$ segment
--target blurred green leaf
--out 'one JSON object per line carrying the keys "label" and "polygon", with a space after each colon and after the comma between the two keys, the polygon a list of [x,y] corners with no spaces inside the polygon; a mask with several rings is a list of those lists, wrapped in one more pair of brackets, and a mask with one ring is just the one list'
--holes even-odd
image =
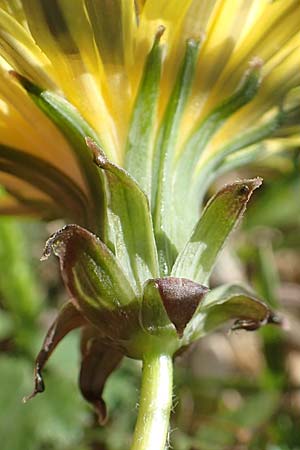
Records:
{"label": "blurred green leaf", "polygon": [[269,391],[261,392],[247,399],[244,405],[231,415],[231,419],[233,419],[236,424],[243,427],[254,429],[260,427],[269,421],[276,411],[280,404],[280,394],[275,391],[271,390]]}
{"label": "blurred green leaf", "polygon": [[265,238],[264,242],[258,243],[257,252],[257,263],[256,267],[257,269],[256,284],[255,282],[257,291],[261,294],[268,304],[274,308],[279,308],[278,294],[277,294],[280,283],[279,276],[276,266],[275,258],[271,242]]}
{"label": "blurred green leaf", "polygon": [[254,226],[285,227],[295,224],[299,224],[300,220],[300,204],[299,200],[300,192],[300,181],[299,174],[295,173],[268,183],[262,190],[255,203],[250,208],[245,221],[245,228],[247,229]]}
{"label": "blurred green leaf", "polygon": [[0,223],[0,299],[4,308],[10,316],[13,326],[13,330],[12,337],[19,347],[33,354],[34,341],[37,333],[36,322],[38,316],[41,310],[45,296],[34,267],[31,250],[27,238],[32,231],[29,224],[20,224],[15,219],[9,218],[1,218]]}
{"label": "blurred green leaf", "polygon": [[7,218],[1,218],[0,223],[0,268],[0,292],[3,297],[3,301],[5,305],[15,317],[22,318],[22,321],[34,320],[41,309],[43,298],[42,291],[32,267],[30,254],[26,240],[26,227],[18,224],[15,219]]}
{"label": "blurred green leaf", "polygon": [[0,341],[3,339],[8,338],[13,333],[14,329],[14,324],[11,315],[7,312],[0,310]]}
{"label": "blurred green leaf", "polygon": [[196,437],[193,441],[194,446],[202,450],[220,450],[229,449],[233,448],[235,441],[235,436],[231,426],[225,421],[220,421],[213,424],[209,424],[205,427],[201,427]]}
{"label": "blurred green leaf", "polygon": [[52,372],[48,374],[49,381],[47,390],[44,395],[24,405],[22,401],[23,395],[30,391],[32,384],[32,367],[25,359],[1,355],[0,360],[0,381],[1,385],[0,396],[1,411],[0,418],[1,450],[31,450],[40,449],[43,444],[62,450],[79,442],[82,437],[82,428],[86,422],[86,415],[84,406],[75,384]]}
{"label": "blurred green leaf", "polygon": [[136,419],[138,409],[141,362],[130,360],[125,358],[122,363],[121,367],[111,375],[107,382],[104,393],[104,398],[109,406],[110,412],[110,419],[107,425],[103,428],[98,427],[94,430],[90,431],[88,435],[90,440],[96,441],[101,449],[101,445],[110,450],[123,450],[131,447],[132,433]]}
{"label": "blurred green leaf", "polygon": [[[195,448],[203,450],[216,450],[233,449],[239,443],[239,435],[242,430],[245,434],[249,436],[249,442],[259,428],[264,426],[270,420],[272,416],[277,410],[279,406],[280,396],[277,392],[262,392],[247,398],[237,410],[233,412],[218,410],[215,415],[210,417],[208,423],[200,424],[199,429],[192,441]],[[248,449],[249,444],[246,443]],[[258,450],[257,446],[254,450]]]}

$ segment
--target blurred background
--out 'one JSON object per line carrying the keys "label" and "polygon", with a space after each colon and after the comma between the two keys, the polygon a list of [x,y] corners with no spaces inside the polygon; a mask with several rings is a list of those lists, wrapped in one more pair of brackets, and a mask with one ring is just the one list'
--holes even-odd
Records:
{"label": "blurred background", "polygon": [[[274,157],[258,167],[248,167],[246,171],[230,173],[211,189],[210,196],[220,185],[238,178],[261,175],[265,180],[262,188],[255,192],[243,222],[227,246],[214,272],[213,285],[236,281],[246,282],[255,288],[259,296],[280,312],[284,319],[283,330],[271,325],[256,332],[237,331],[229,333],[226,327],[196,343],[176,360],[175,371],[174,407],[169,438],[172,450],[300,450],[300,196],[299,153],[295,153]],[[79,366],[79,335],[75,331],[62,341],[49,362],[44,374],[46,392],[26,404],[22,404],[22,398],[31,392],[34,361],[46,331],[66,297],[59,275],[57,262],[54,257],[43,263],[39,262],[45,240],[54,231],[60,227],[60,223],[42,224],[31,221],[22,222],[9,218],[1,218],[0,223],[0,424],[1,450],[123,450],[129,448],[137,411],[141,366],[138,362],[126,359],[108,381],[104,393],[110,415],[107,425],[101,428],[89,406],[81,398],[77,385]]]}

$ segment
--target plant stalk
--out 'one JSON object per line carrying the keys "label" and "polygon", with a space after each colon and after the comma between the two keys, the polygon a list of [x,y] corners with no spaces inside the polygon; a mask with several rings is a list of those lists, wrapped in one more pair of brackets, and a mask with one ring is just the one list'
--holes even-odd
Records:
{"label": "plant stalk", "polygon": [[135,430],[131,450],[164,450],[166,447],[166,443],[168,436],[170,414],[172,403],[173,364],[171,356],[166,354],[155,354],[145,355],[143,363],[142,384],[141,389],[139,411]]}

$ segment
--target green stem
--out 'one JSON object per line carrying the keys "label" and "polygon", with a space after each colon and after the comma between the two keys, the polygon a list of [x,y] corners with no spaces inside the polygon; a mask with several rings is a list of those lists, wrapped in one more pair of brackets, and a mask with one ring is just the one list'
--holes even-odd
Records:
{"label": "green stem", "polygon": [[145,356],[143,364],[142,385],[141,390],[139,412],[131,450],[164,450],[165,448],[168,434],[170,413],[172,404],[172,376],[173,368],[172,357],[169,355],[156,353]]}

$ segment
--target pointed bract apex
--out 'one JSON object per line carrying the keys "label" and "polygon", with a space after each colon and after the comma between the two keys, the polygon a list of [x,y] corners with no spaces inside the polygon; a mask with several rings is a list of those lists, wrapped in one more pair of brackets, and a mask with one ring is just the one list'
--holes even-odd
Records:
{"label": "pointed bract apex", "polygon": [[243,95],[244,99],[248,102],[254,97],[258,90],[260,86],[262,78],[262,74],[263,60],[258,57],[253,57],[249,62],[248,67],[245,72],[242,78],[238,87],[238,91]]}
{"label": "pointed bract apex", "polygon": [[189,240],[186,245],[178,256],[172,268],[171,276],[191,279],[203,285],[207,285],[209,277],[216,262],[218,256],[228,238],[240,221],[246,208],[248,202],[254,190],[258,188],[262,183],[262,178],[258,178],[241,180],[225,186],[212,197],[207,204]]}
{"label": "pointed bract apex", "polygon": [[249,62],[249,67],[253,69],[261,69],[264,63],[263,59],[258,56],[254,56]]}
{"label": "pointed bract apex", "polygon": [[186,42],[186,45],[192,47],[197,47],[197,48],[203,43],[206,38],[206,34],[205,31],[202,30],[196,38],[196,36],[192,37],[189,37]]}
{"label": "pointed bract apex", "polygon": [[38,364],[36,364],[34,375],[34,389],[33,391],[30,395],[23,397],[22,401],[24,404],[35,397],[38,393],[40,393],[44,392],[45,388],[44,382],[42,377],[40,367],[39,369]]}
{"label": "pointed bract apex", "polygon": [[46,242],[43,253],[40,260],[43,261],[48,259],[52,252],[58,257],[62,256],[62,251],[64,251],[66,246],[67,241],[76,233],[80,234],[81,233],[88,232],[82,228],[74,224],[66,225],[61,229],[52,234]]}
{"label": "pointed bract apex", "polygon": [[44,261],[48,259],[50,256],[52,252],[52,246],[53,236],[51,236],[46,242],[42,255],[40,258],[40,261]]}
{"label": "pointed bract apex", "polygon": [[267,321],[268,325],[269,324],[277,325],[283,327],[283,329],[285,325],[285,321],[284,318],[283,318],[274,312],[272,311],[271,310]]}
{"label": "pointed bract apex", "polygon": [[239,330],[254,331],[265,325],[272,324],[281,326],[284,322],[281,317],[272,311],[266,303],[255,297],[255,294],[247,287],[237,284],[230,284],[220,286],[210,291],[205,298],[204,302],[200,305],[199,312],[201,315],[201,321],[195,322],[191,327],[192,330],[198,329],[193,335],[192,341],[231,322],[231,331]]}
{"label": "pointed bract apex", "polygon": [[42,89],[27,78],[22,75],[19,73],[13,70],[11,70],[8,72],[10,76],[20,83],[21,86],[29,93],[35,94],[36,95],[40,95],[42,91]]}
{"label": "pointed bract apex", "polygon": [[266,316],[263,320],[255,319],[236,319],[231,328],[232,331],[238,330],[255,331],[259,329],[261,327],[267,324],[271,324],[279,326],[283,326],[283,321],[281,317],[280,317],[272,311],[268,311]]}
{"label": "pointed bract apex", "polygon": [[103,150],[93,139],[88,136],[85,138],[86,144],[90,150],[91,150],[93,155],[94,163],[101,168],[105,167],[108,161],[105,154]]}
{"label": "pointed bract apex", "polygon": [[220,195],[221,193],[229,191],[235,193],[236,198],[242,197],[246,199],[244,200],[249,200],[254,190],[258,188],[262,185],[263,179],[260,177],[255,177],[257,178],[241,180],[231,184],[225,185],[221,190],[217,192],[216,196]]}
{"label": "pointed bract apex", "polygon": [[179,336],[181,337],[187,324],[188,324],[195,312],[199,304],[209,290],[206,286],[201,285],[191,280],[183,278],[168,277],[154,280],[158,289],[166,311],[170,320],[174,325]]}
{"label": "pointed bract apex", "polygon": [[226,185],[212,197],[206,205],[205,210],[209,208],[213,203],[216,199],[224,197],[224,209],[226,206],[227,213],[231,218],[236,217],[236,226],[239,219],[241,219],[245,211],[247,204],[253,193],[253,191],[260,187],[262,185],[263,179],[260,177],[255,177],[257,178],[241,180],[231,184]]}
{"label": "pointed bract apex", "polygon": [[164,25],[159,25],[156,32],[155,37],[155,42],[157,42],[157,44],[160,40],[165,31],[165,29],[166,29]]}
{"label": "pointed bract apex", "polygon": [[38,393],[42,393],[45,389],[42,374],[43,369],[55,348],[59,343],[69,332],[86,324],[86,321],[78,310],[70,300],[63,306],[56,319],[49,329],[45,338],[41,349],[36,359],[34,374],[34,391],[28,396],[23,398],[24,403],[36,396]]}

